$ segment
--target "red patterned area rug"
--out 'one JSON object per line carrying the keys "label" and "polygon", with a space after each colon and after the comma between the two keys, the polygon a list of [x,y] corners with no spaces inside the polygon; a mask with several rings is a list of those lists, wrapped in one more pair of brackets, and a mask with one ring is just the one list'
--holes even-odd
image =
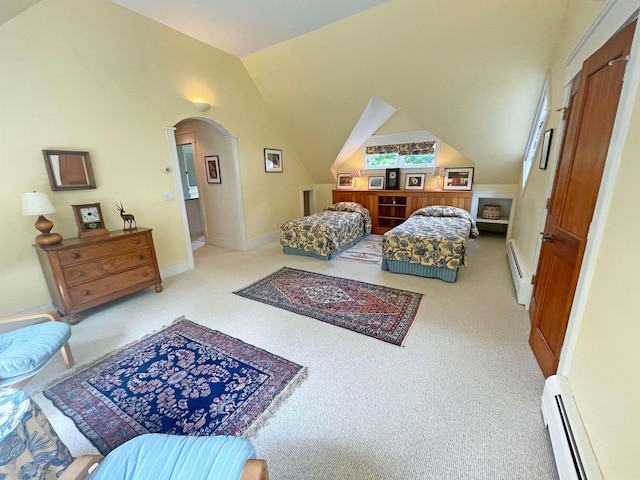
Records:
{"label": "red patterned area rug", "polygon": [[422,294],[343,278],[324,275],[291,268],[284,267],[269,276],[233,293],[254,300],[342,327],[396,345],[401,345],[412,324],[422,299]]}
{"label": "red patterned area rug", "polygon": [[47,389],[43,393],[56,407],[73,420],[77,427],[95,446],[104,455],[128,440],[144,433],[164,433],[195,436],[230,435],[250,436],[260,427],[291,392],[306,377],[306,368],[231,337],[181,318],[168,327],[125,348]]}

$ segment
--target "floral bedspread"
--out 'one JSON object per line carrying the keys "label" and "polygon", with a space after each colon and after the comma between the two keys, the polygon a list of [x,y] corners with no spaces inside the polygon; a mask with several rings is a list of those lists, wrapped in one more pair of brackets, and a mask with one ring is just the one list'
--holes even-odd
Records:
{"label": "floral bedspread", "polygon": [[383,258],[387,259],[443,268],[456,269],[461,265],[466,265],[466,253],[469,237],[477,237],[479,233],[473,218],[467,211],[455,207],[441,206],[429,206],[417,210],[404,222],[383,235],[382,252]]}
{"label": "floral bedspread", "polygon": [[282,225],[280,231],[280,241],[281,245],[314,253],[320,256],[327,256],[336,252],[343,246],[371,232],[372,226],[370,212],[357,202],[338,202],[315,214],[291,220]]}

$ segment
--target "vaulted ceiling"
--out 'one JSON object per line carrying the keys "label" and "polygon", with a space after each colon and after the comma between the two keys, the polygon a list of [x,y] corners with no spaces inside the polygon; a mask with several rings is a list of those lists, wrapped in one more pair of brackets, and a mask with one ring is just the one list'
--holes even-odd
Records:
{"label": "vaulted ceiling", "polygon": [[[166,0],[111,0],[239,57],[271,110],[281,122],[297,153],[316,183],[333,182],[330,169],[372,97],[377,97],[398,110],[381,132],[428,130],[476,164],[476,183],[518,183],[523,154],[540,92],[552,59],[568,0],[459,0],[326,0],[322,2],[294,0],[228,2],[224,0],[188,0],[177,2]],[[29,6],[34,0],[3,0],[0,22]]]}

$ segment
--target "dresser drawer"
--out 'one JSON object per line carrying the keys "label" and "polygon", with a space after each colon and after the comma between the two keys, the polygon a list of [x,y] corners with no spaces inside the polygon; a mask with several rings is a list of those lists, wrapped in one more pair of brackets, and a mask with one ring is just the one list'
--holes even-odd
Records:
{"label": "dresser drawer", "polygon": [[149,247],[144,248],[122,254],[76,265],[64,268],[63,273],[66,283],[70,286],[78,284],[140,266],[153,262],[153,257]]}
{"label": "dresser drawer", "polygon": [[140,234],[98,243],[85,245],[81,245],[58,252],[58,256],[61,266],[65,267],[120,253],[144,247],[149,245],[148,237],[144,234]]}
{"label": "dresser drawer", "polygon": [[135,269],[126,271],[88,282],[77,285],[69,288],[70,297],[74,304],[79,305],[85,303],[92,302],[101,297],[108,296],[116,292],[127,289],[136,285],[151,282],[153,283],[161,281],[156,275],[155,264],[148,264]]}

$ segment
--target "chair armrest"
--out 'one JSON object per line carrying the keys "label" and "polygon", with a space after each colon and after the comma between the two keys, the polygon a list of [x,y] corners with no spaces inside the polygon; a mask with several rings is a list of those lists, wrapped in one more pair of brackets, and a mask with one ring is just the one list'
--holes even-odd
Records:
{"label": "chair armrest", "polygon": [[6,317],[0,319],[0,324],[31,320],[42,318],[46,318],[52,321],[62,321],[60,315],[55,311],[44,311],[42,312],[38,312],[18,315]]}
{"label": "chair armrest", "polygon": [[267,464],[266,460],[256,459],[250,459],[246,461],[246,462],[241,475],[240,480],[269,480],[269,476],[268,471]]}
{"label": "chair armrest", "polygon": [[59,478],[59,480],[84,480],[93,470],[94,465],[98,465],[100,461],[102,461],[104,457],[101,455],[82,455],[74,460],[72,464],[67,468]]}

